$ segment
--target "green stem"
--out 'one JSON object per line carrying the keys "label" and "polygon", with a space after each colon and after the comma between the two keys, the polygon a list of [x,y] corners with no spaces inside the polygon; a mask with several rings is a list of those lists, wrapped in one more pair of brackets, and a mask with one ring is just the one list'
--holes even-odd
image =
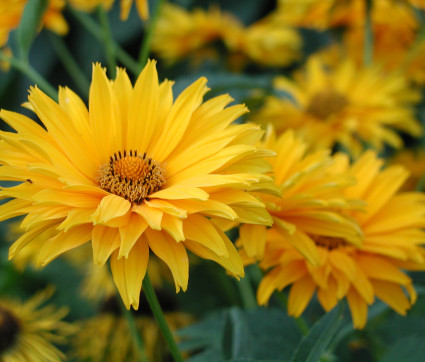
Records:
{"label": "green stem", "polygon": [[[309,332],[309,327],[301,315],[300,317],[294,318],[294,320],[296,324],[303,336],[307,335]],[[281,292],[276,292],[275,294],[285,309],[287,308],[288,302],[286,296]]]}
{"label": "green stem", "polygon": [[24,74],[33,81],[49,96],[56,101],[58,100],[58,93],[56,89],[51,86],[49,82],[48,82],[26,61],[13,57],[7,55],[0,51],[0,60],[3,61],[9,62],[12,67]]}
{"label": "green stem", "polygon": [[144,346],[139,332],[137,328],[135,320],[133,315],[130,311],[126,309],[123,303],[120,303],[122,312],[127,322],[134,345],[136,348],[138,359],[138,361],[143,362],[147,362],[149,361],[146,355]]}
{"label": "green stem", "polygon": [[154,32],[156,23],[164,0],[158,0],[155,8],[149,20],[148,26],[145,33],[144,39],[139,55],[139,63],[143,66],[145,65],[148,59],[152,37]]}
{"label": "green stem", "polygon": [[166,321],[163,313],[157,298],[153,287],[147,272],[143,281],[143,290],[147,300],[149,304],[153,314],[164,337],[168,345],[170,352],[172,356],[176,362],[183,362],[184,360],[181,355],[173,336]]}
{"label": "green stem", "polygon": [[[71,6],[68,9],[87,31],[91,33],[94,37],[101,41],[103,40],[103,35],[101,27],[88,15],[84,13],[76,11]],[[115,54],[118,60],[128,69],[134,74],[137,75],[141,72],[142,68],[139,63],[135,60],[127,53],[113,40],[111,40]]]}
{"label": "green stem", "polygon": [[373,59],[373,35],[372,12],[372,0],[366,0],[365,28],[364,41],[364,50],[363,57],[364,65],[366,66],[371,64]]}
{"label": "green stem", "polygon": [[245,309],[254,309],[258,306],[257,305],[255,294],[252,287],[248,271],[247,269],[245,272],[245,277],[238,281],[236,281],[241,297],[243,305]]}
{"label": "green stem", "polygon": [[116,66],[117,66],[115,54],[114,43],[115,43],[112,37],[112,35],[109,22],[108,15],[104,7],[101,4],[98,8],[98,15],[99,21],[101,25],[102,31],[102,39],[105,49],[106,57],[108,65],[110,76],[115,79],[116,71]]}
{"label": "green stem", "polygon": [[51,42],[56,53],[60,59],[64,67],[69,74],[81,93],[87,98],[88,97],[90,84],[84,74],[66,45],[62,38],[52,32],[48,32],[49,38]]}

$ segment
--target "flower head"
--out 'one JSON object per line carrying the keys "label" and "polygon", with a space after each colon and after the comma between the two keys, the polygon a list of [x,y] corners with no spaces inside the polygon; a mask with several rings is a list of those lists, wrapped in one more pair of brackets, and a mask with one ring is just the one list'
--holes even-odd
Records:
{"label": "flower head", "polygon": [[263,174],[268,168],[263,156],[270,156],[271,152],[255,146],[262,133],[257,125],[231,123],[247,110],[243,105],[226,106],[233,100],[226,94],[203,103],[203,95],[207,91],[205,78],[201,78],[186,89],[174,101],[171,81],[159,83],[155,62],[149,61],[133,88],[125,71],[119,68],[116,80],[107,79],[105,69],[94,64],[88,109],[77,95],[67,88],[60,88],[58,104],[37,88],[30,89],[29,102],[44,127],[22,115],[2,110],[0,115],[16,132],[1,132],[0,172],[2,180],[20,181],[20,185],[0,189],[0,197],[13,199],[0,206],[0,220],[26,214],[22,224],[26,231],[10,248],[9,255],[11,259],[28,243],[43,242],[37,260],[42,267],[61,254],[91,241],[94,262],[101,266],[110,258],[113,277],[127,308],[138,307],[140,290],[151,250],[168,265],[173,275],[177,291],[186,290],[188,281],[188,250],[205,259],[215,260],[236,277],[243,275],[243,266],[236,249],[215,220],[230,220],[236,222],[271,225],[271,219],[264,205],[249,192],[262,190],[273,192],[269,177]]}
{"label": "flower head", "polygon": [[[8,40],[10,31],[18,27],[22,17],[23,12],[28,0],[17,0],[13,1],[5,0],[0,0],[0,47],[5,46]],[[47,9],[42,20],[43,26],[61,35],[67,34],[68,26],[62,14],[62,11],[65,5],[65,0],[49,0]]]}
{"label": "flower head", "polygon": [[405,132],[416,137],[421,134],[421,126],[414,117],[413,106],[420,96],[416,89],[409,87],[405,78],[397,73],[386,74],[377,66],[358,68],[351,59],[346,58],[336,64],[329,64],[323,55],[310,56],[304,69],[294,75],[293,80],[282,77],[276,78],[275,87],[289,94],[290,98],[269,97],[256,116],[257,122],[274,124],[279,133],[291,127],[311,143],[314,148],[329,148],[339,143],[355,154],[359,154],[363,147],[364,141],[380,151],[386,143],[398,149],[403,143],[396,130]]}
{"label": "flower head", "polygon": [[49,297],[53,290],[48,288],[44,291],[35,295],[24,304],[16,300],[0,300],[0,357],[2,361],[7,362],[23,361],[28,360],[56,361],[66,357],[51,343],[63,343],[66,336],[75,332],[75,328],[61,319],[68,313],[66,308],[57,309],[51,305],[40,307]]}
{"label": "flower head", "polygon": [[364,211],[340,210],[341,215],[350,216],[360,228],[364,237],[360,244],[353,244],[343,237],[317,235],[310,231],[310,236],[315,242],[321,262],[314,265],[274,228],[267,230],[264,256],[260,265],[269,271],[260,283],[257,296],[260,304],[266,304],[273,292],[290,286],[288,309],[289,315],[298,316],[302,314],[315,292],[319,302],[326,311],[332,309],[340,299],[346,298],[350,307],[354,328],[363,328],[367,321],[368,305],[372,304],[376,296],[397,312],[404,315],[417,298],[411,279],[403,270],[425,270],[425,249],[420,245],[425,243],[425,233],[422,229],[425,225],[425,194],[398,192],[408,173],[400,166],[392,166],[380,171],[383,162],[377,158],[374,152],[369,151],[364,154],[349,168],[346,156],[338,155],[339,172],[347,172],[357,179],[357,183],[344,189],[345,197],[362,201],[366,205]]}
{"label": "flower head", "polygon": [[242,225],[240,229],[240,245],[244,247],[244,252],[247,256],[261,260],[264,255],[264,248],[268,242],[266,236],[273,233],[295,249],[307,260],[314,265],[320,264],[319,240],[328,238],[343,239],[350,245],[360,245],[362,238],[362,234],[359,228],[352,219],[343,215],[340,210],[361,208],[363,204],[344,197],[343,190],[355,182],[351,175],[338,172],[340,165],[324,150],[308,153],[306,144],[294,135],[293,131],[287,131],[277,139],[271,132],[265,143],[267,147],[277,152],[275,157],[271,159],[276,185],[280,192],[280,196],[268,195],[261,197],[273,219],[274,225],[269,230],[263,225]]}

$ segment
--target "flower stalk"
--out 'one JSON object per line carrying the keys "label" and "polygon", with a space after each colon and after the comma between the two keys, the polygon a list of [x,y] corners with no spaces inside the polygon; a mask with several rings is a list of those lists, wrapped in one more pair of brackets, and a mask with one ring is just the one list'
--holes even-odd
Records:
{"label": "flower stalk", "polygon": [[143,290],[146,298],[148,302],[153,314],[164,337],[168,345],[170,352],[172,356],[176,362],[183,362],[184,360],[179,350],[169,327],[166,321],[162,310],[157,298],[153,287],[147,272],[143,280]]}

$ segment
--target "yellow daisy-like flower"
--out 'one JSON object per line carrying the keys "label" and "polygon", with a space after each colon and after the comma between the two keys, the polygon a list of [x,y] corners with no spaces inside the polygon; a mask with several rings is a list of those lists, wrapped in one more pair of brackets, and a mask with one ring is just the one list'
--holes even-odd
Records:
{"label": "yellow daisy-like flower", "polygon": [[75,332],[75,327],[61,320],[68,312],[66,308],[57,309],[52,305],[40,307],[50,296],[53,290],[48,288],[42,292],[40,292],[24,303],[16,300],[0,299],[0,359],[4,362],[29,361],[44,361],[48,362],[62,360],[66,357],[51,343],[63,343],[68,336]]}
{"label": "yellow daisy-like flower", "polygon": [[[275,16],[281,21],[290,25],[324,30],[333,27],[341,27],[364,26],[366,17],[366,6],[367,2],[363,0],[305,0],[301,1],[293,0],[279,0]],[[372,23],[392,23],[391,27],[397,27],[401,33],[410,33],[412,29],[417,24],[414,12],[411,5],[417,6],[424,0],[379,0],[377,1],[372,1],[371,13]]]}
{"label": "yellow daisy-like flower", "polygon": [[413,104],[421,98],[419,92],[408,85],[406,79],[398,73],[386,74],[377,65],[359,69],[351,59],[346,59],[330,67],[320,54],[309,58],[305,68],[295,74],[293,80],[282,77],[275,78],[275,88],[287,93],[290,97],[280,98],[274,96],[268,97],[264,105],[257,114],[255,120],[261,123],[272,123],[279,133],[287,129],[292,128],[307,140],[316,148],[330,148],[339,142],[354,154],[360,154],[364,141],[380,151],[386,143],[395,148],[402,147],[403,141],[396,131],[403,131],[417,138],[421,133],[421,127],[414,116]]}
{"label": "yellow daisy-like flower", "polygon": [[361,245],[353,245],[347,238],[319,236],[313,236],[320,255],[320,263],[314,266],[292,245],[273,228],[268,231],[264,258],[261,263],[262,267],[269,270],[261,282],[257,294],[259,304],[266,304],[274,290],[281,290],[291,284],[288,305],[288,313],[296,317],[302,314],[315,292],[322,307],[328,311],[336,305],[338,300],[347,298],[355,328],[363,328],[367,320],[368,305],[372,304],[376,296],[403,316],[417,298],[410,278],[401,270],[425,270],[425,249],[419,245],[425,243],[425,197],[423,193],[409,193],[397,192],[407,176],[407,172],[400,166],[393,166],[381,171],[382,161],[377,158],[374,152],[368,150],[349,170],[347,157],[342,155],[335,156],[339,172],[348,172],[358,179],[356,184],[345,189],[345,196],[366,202],[365,211],[353,211],[341,210],[341,215],[348,213],[358,224],[365,236]]}
{"label": "yellow daisy-like flower", "polygon": [[[79,10],[87,12],[91,12],[99,6],[104,6],[108,11],[112,6],[115,0],[69,0],[71,6],[72,6]],[[136,7],[139,15],[142,20],[147,20],[149,16],[148,0],[135,0]],[[120,16],[121,20],[126,20],[128,17],[134,0],[120,0],[120,4],[121,8]]]}
{"label": "yellow daisy-like flower", "polygon": [[[76,334],[72,341],[73,347],[73,354],[80,360],[89,360],[95,362],[136,361],[140,358],[133,342],[127,321],[119,313],[119,307],[114,310],[109,310],[105,308],[101,314],[81,322],[80,323],[80,332]],[[156,322],[151,316],[145,315],[135,315],[135,324],[144,342],[145,353],[149,361],[165,361],[170,358],[168,349]],[[193,317],[187,314],[179,312],[171,312],[165,311],[165,318],[172,332],[173,331],[182,328],[193,322]]]}
{"label": "yellow daisy-like flower", "polygon": [[160,57],[171,63],[191,53],[200,51],[207,45],[223,38],[223,33],[238,31],[241,26],[237,20],[230,15],[222,13],[216,6],[207,11],[197,8],[190,12],[174,4],[166,3],[162,7],[161,12],[156,25],[152,40],[152,51],[156,53]]}
{"label": "yellow daisy-like flower", "polygon": [[[328,151],[320,150],[313,153],[306,153],[307,145],[294,135],[293,131],[288,131],[276,139],[271,131],[265,143],[268,148],[276,151],[277,155],[271,160],[276,184],[281,196],[265,195],[261,198],[272,216],[274,224],[271,230],[293,247],[307,260],[314,265],[318,265],[320,261],[320,255],[317,245],[317,238],[341,238],[347,240],[350,245],[360,245],[362,238],[362,234],[358,226],[349,218],[341,214],[340,209],[362,208],[362,204],[343,197],[343,190],[349,185],[354,183],[354,179],[350,175],[336,172],[334,163]],[[240,229],[240,237],[239,242],[248,257],[262,260],[266,243],[266,236],[270,233],[264,225],[242,225]]]}
{"label": "yellow daisy-like flower", "polygon": [[[28,1],[26,0],[16,0],[12,1],[8,0],[0,0],[0,47],[5,46],[8,40],[10,31],[18,27],[21,20],[24,9]],[[67,34],[68,26],[62,14],[62,11],[65,5],[65,0],[49,0],[48,7],[44,15],[42,23],[44,27],[61,35]]]}
{"label": "yellow daisy-like flower", "polygon": [[32,242],[44,241],[38,256],[39,265],[44,266],[60,254],[91,241],[95,264],[102,265],[110,258],[113,277],[127,308],[138,308],[139,296],[149,257],[150,249],[167,264],[173,274],[176,290],[186,290],[188,282],[188,264],[187,249],[204,259],[214,260],[236,277],[244,275],[242,263],[234,246],[214,220],[224,219],[247,223],[271,225],[271,219],[261,202],[247,191],[273,190],[269,177],[262,174],[269,168],[263,157],[273,153],[255,146],[262,133],[257,125],[231,123],[248,110],[242,105],[227,106],[233,99],[228,95],[222,95],[203,103],[207,79],[201,78],[186,89],[173,101],[172,82],[167,80],[159,84],[155,62],[149,61],[133,88],[125,71],[118,68],[116,80],[110,81],[101,65],[94,65],[88,109],[77,95],[67,88],[60,88],[58,104],[37,88],[30,89],[29,101],[44,127],[20,114],[1,110],[0,115],[16,132],[0,132],[0,180],[20,181],[20,185],[0,189],[0,197],[13,199],[0,206],[0,220],[26,214],[21,226],[26,232],[10,247],[9,255],[11,259],[26,245]]}
{"label": "yellow daisy-like flower", "polygon": [[297,31],[276,20],[271,16],[259,21],[245,28],[241,26],[226,27],[223,31],[223,39],[231,53],[243,54],[246,58],[259,64],[270,66],[286,66],[299,58],[301,54],[302,40]]}

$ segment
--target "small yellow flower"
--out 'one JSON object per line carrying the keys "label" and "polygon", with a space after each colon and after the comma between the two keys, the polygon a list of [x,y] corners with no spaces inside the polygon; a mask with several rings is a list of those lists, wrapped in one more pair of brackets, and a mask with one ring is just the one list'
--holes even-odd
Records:
{"label": "small yellow flower", "polygon": [[[132,340],[131,333],[126,319],[120,313],[119,305],[114,305],[110,301],[103,306],[101,314],[86,320],[80,322],[80,332],[72,339],[73,349],[72,354],[80,360],[89,360],[95,362],[137,361],[140,357]],[[169,357],[169,353],[168,349],[156,322],[151,315],[135,314],[135,324],[144,342],[144,350],[149,361],[166,361]],[[193,317],[184,313],[166,310],[164,314],[171,331],[174,331],[184,327],[193,322]]]}
{"label": "small yellow flower", "polygon": [[344,196],[349,199],[358,200],[366,205],[363,211],[341,209],[339,215],[352,218],[360,228],[364,237],[360,244],[354,244],[345,237],[318,235],[311,229],[309,236],[316,244],[320,261],[317,265],[312,265],[307,258],[274,227],[267,231],[264,255],[260,265],[268,271],[260,284],[257,295],[259,304],[266,304],[274,291],[290,286],[288,305],[288,313],[296,317],[302,314],[315,292],[319,302],[326,311],[331,310],[342,298],[347,298],[355,328],[363,328],[367,322],[368,306],[374,302],[375,296],[387,304],[397,312],[404,315],[417,298],[411,278],[401,270],[425,270],[425,249],[420,245],[425,243],[425,194],[398,192],[408,173],[400,166],[393,166],[380,170],[383,162],[377,158],[374,152],[368,150],[349,168],[347,156],[340,154],[335,157],[337,174],[347,172],[357,179],[357,184],[344,188]]}
{"label": "small yellow flower", "polygon": [[273,16],[269,16],[247,27],[229,27],[223,31],[223,39],[231,53],[242,54],[248,59],[256,63],[268,66],[284,66],[288,65],[299,58],[301,54],[302,40],[297,31],[280,22],[275,20]]}
{"label": "small yellow flower", "polygon": [[[18,27],[25,7],[28,1],[26,0],[16,0],[12,1],[8,0],[0,0],[0,47],[5,46],[8,40],[10,31]],[[62,14],[62,11],[65,5],[65,0],[49,0],[48,6],[42,22],[44,27],[61,35],[67,34],[68,26]]]}
{"label": "small yellow flower", "polygon": [[166,3],[162,7],[160,16],[156,25],[152,41],[152,50],[160,57],[171,63],[193,52],[198,52],[214,41],[222,39],[225,32],[235,32],[239,30],[241,26],[237,20],[230,15],[221,12],[216,6],[207,11],[200,9],[196,9],[190,12],[174,4]]}
{"label": "small yellow flower", "polygon": [[[81,11],[90,12],[97,8],[98,6],[102,6],[108,10],[112,7],[114,0],[69,0],[70,5]],[[146,0],[135,0],[136,7],[139,15],[142,20],[147,20],[149,16],[148,1]],[[128,18],[130,10],[134,0],[120,0],[120,4],[121,8],[120,16],[121,20],[125,20]]]}
{"label": "small yellow flower", "polygon": [[269,225],[273,223],[262,202],[249,193],[255,191],[274,192],[269,177],[264,174],[268,167],[264,157],[273,153],[255,146],[263,134],[257,125],[231,123],[248,110],[242,105],[226,106],[233,100],[226,94],[203,102],[203,97],[207,90],[205,78],[200,78],[173,100],[172,82],[167,80],[159,84],[155,61],[149,61],[133,87],[125,71],[119,68],[116,80],[110,81],[101,65],[94,65],[88,109],[77,95],[67,88],[60,88],[58,104],[37,88],[30,89],[29,102],[44,127],[20,114],[2,110],[0,115],[16,132],[0,132],[0,179],[18,181],[20,185],[0,189],[0,197],[13,199],[0,206],[0,221],[19,215],[26,215],[20,226],[26,231],[9,249],[9,258],[13,257],[29,243],[43,243],[38,255],[38,264],[43,266],[61,254],[91,241],[94,263],[102,266],[109,259],[114,280],[127,308],[138,308],[140,291],[151,251],[168,265],[173,275],[176,291],[187,288],[189,273],[187,249],[204,259],[214,260],[237,278],[244,275],[242,262],[234,246],[218,225],[221,219],[236,222]]}
{"label": "small yellow flower", "polygon": [[48,362],[62,360],[66,357],[51,343],[63,343],[66,337],[70,335],[76,331],[75,327],[61,320],[68,312],[66,308],[57,309],[52,305],[41,307],[42,304],[49,298],[54,290],[49,288],[35,295],[25,303],[15,300],[0,299],[0,359],[4,362],[29,361],[44,361]]}
{"label": "small yellow flower", "polygon": [[403,141],[396,131],[402,131],[418,138],[422,128],[414,116],[413,106],[420,98],[418,91],[408,85],[406,79],[398,73],[387,74],[376,65],[364,68],[356,66],[352,59],[346,58],[335,64],[329,64],[322,55],[314,55],[309,58],[305,67],[294,75],[294,80],[279,76],[275,81],[276,88],[287,93],[290,97],[280,98],[270,95],[254,119],[263,124],[273,123],[279,133],[291,128],[308,140],[314,148],[330,148],[338,143],[344,146],[355,155],[360,153],[364,142],[379,150],[386,144],[396,148],[402,147]]}

